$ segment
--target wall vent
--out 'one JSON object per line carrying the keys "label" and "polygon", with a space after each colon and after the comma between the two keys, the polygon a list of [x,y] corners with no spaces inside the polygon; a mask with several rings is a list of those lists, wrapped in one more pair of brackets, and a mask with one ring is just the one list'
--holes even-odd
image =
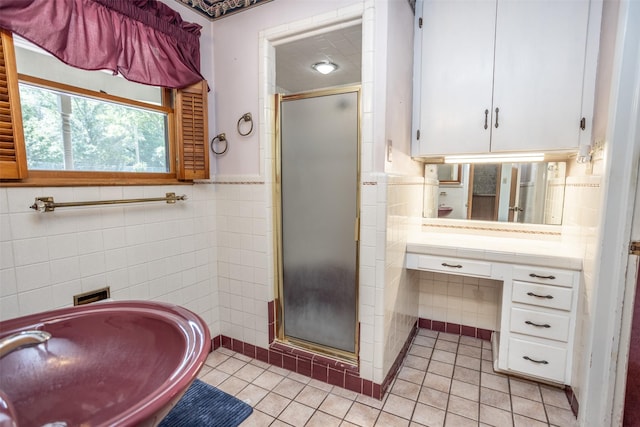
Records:
{"label": "wall vent", "polygon": [[106,287],[104,288],[98,289],[73,296],[74,306],[83,305],[110,298],[110,287]]}

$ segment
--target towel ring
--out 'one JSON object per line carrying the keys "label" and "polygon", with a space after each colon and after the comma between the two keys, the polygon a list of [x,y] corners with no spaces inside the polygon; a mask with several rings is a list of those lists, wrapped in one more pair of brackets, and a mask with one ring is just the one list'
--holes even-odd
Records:
{"label": "towel ring", "polygon": [[[217,135],[211,140],[211,150],[217,155],[221,155],[225,153],[227,151],[228,147],[228,142],[226,138],[226,134],[225,133],[221,133]],[[218,151],[214,148],[216,139],[217,141],[218,139],[218,143],[223,143],[224,141],[224,148],[222,151]]]}
{"label": "towel ring", "polygon": [[[251,113],[249,112],[241,116],[237,123],[237,129],[238,133],[242,136],[247,136],[252,132],[254,124],[253,121]],[[250,122],[250,128],[248,132],[244,133],[242,132],[240,128],[241,124],[242,121],[246,122]]]}

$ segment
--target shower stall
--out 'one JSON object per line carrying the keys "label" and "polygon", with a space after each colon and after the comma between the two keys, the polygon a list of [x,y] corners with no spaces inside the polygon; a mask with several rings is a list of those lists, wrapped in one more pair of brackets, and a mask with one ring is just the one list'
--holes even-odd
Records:
{"label": "shower stall", "polygon": [[278,273],[277,306],[277,338],[282,342],[353,361],[357,360],[358,344],[357,340],[359,199],[360,87],[350,87],[291,95],[278,95],[276,121],[277,130],[275,192],[277,257],[276,268]]}

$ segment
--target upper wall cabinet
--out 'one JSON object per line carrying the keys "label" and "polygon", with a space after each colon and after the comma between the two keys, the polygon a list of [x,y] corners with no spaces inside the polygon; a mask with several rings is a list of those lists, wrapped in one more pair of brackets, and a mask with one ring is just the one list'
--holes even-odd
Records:
{"label": "upper wall cabinet", "polygon": [[[588,90],[585,86],[585,65],[590,5],[588,0],[551,1],[547,0],[425,0],[417,4],[421,25],[417,25],[414,85],[414,113],[412,154],[416,156],[521,151],[559,151],[576,150],[579,144],[584,105],[583,94]],[[595,90],[589,78],[591,99]]]}

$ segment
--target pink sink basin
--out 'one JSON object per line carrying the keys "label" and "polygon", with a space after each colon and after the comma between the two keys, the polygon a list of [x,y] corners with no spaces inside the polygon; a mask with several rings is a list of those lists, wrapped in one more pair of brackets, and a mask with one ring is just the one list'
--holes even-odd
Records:
{"label": "pink sink basin", "polygon": [[[0,339],[24,330],[39,330],[49,332],[52,337],[46,342],[14,350],[0,359],[0,397],[4,397],[18,426],[23,427],[53,425],[57,427],[70,426],[153,426],[160,422],[179,399],[195,378],[210,350],[211,340],[207,326],[197,315],[181,307],[153,302],[129,301],[98,303],[46,312],[0,322]],[[7,411],[0,411],[0,421]]]}
{"label": "pink sink basin", "polygon": [[443,206],[439,206],[438,209],[438,217],[445,217],[449,215],[452,212],[453,208],[451,207]]}

